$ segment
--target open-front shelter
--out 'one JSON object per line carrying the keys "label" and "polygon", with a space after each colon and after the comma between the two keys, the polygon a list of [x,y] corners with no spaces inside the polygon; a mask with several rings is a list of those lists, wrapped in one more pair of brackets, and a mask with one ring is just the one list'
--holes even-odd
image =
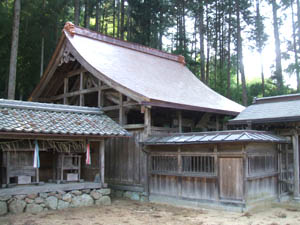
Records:
{"label": "open-front shelter", "polygon": [[[112,137],[128,137],[129,133],[108,117],[98,108],[73,106],[6,100],[0,99],[0,144],[1,166],[1,182],[3,187],[9,187],[19,184],[36,184],[74,182],[90,182],[91,187],[98,187],[99,188],[107,186],[104,179],[105,157],[105,148],[104,139]],[[81,186],[87,188],[86,184]]]}

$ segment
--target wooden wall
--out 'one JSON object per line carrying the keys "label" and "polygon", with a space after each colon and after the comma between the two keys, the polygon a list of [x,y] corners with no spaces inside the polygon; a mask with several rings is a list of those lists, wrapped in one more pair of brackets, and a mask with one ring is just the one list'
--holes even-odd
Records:
{"label": "wooden wall", "polygon": [[85,161],[86,159],[86,158],[85,154],[80,154],[82,155],[81,160],[81,178],[85,180],[85,181],[89,181],[93,182],[94,181],[97,174],[99,174],[100,170],[99,165],[100,167],[100,159],[99,161],[100,155],[100,150],[99,142],[91,142],[90,145],[91,163],[91,165],[86,165]]}
{"label": "wooden wall", "polygon": [[143,137],[143,129],[131,131],[133,137],[127,138],[111,138],[106,140],[105,145],[105,178],[107,183],[111,185],[118,185],[143,186],[146,181],[146,154],[142,151],[142,147],[140,143]]}

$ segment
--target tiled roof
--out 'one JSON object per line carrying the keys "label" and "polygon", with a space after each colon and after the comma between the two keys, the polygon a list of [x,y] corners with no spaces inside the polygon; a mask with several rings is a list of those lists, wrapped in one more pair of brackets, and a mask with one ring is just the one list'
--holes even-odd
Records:
{"label": "tiled roof", "polygon": [[126,130],[121,127],[106,115],[98,108],[85,107],[50,104],[30,102],[0,99],[0,132],[10,132],[44,134],[80,135],[114,136],[127,136],[128,134]]}
{"label": "tiled roof", "polygon": [[200,144],[215,143],[238,142],[268,142],[283,143],[287,143],[288,141],[286,138],[266,132],[262,131],[246,130],[235,130],[231,131],[207,132],[194,133],[176,134],[165,136],[153,136],[147,139],[144,143],[146,145],[162,145],[183,144]]}
{"label": "tiled roof", "polygon": [[279,122],[287,121],[300,121],[300,95],[286,95],[282,96],[277,96],[273,97],[261,98],[254,100],[254,104],[250,105],[244,110],[235,118],[228,123],[233,124],[247,124],[248,122],[255,123]]}

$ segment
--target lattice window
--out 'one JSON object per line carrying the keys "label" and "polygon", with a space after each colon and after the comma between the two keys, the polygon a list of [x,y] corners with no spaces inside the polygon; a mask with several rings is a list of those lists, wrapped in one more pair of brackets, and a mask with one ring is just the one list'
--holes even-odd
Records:
{"label": "lattice window", "polygon": [[178,170],[178,161],[177,156],[152,156],[152,171],[159,172],[177,172]]}
{"label": "lattice window", "polygon": [[215,172],[214,161],[214,157],[210,156],[182,156],[182,168],[183,172],[200,173],[213,173]]}
{"label": "lattice window", "polygon": [[276,172],[277,170],[277,159],[276,155],[260,155],[258,156],[249,156],[248,159],[248,170],[250,175],[257,174],[257,173]]}

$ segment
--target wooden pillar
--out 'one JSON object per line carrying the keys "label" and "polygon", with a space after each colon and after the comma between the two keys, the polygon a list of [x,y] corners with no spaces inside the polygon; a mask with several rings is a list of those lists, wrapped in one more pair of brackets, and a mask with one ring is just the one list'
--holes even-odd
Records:
{"label": "wooden pillar", "polygon": [[151,135],[151,108],[145,107],[144,116],[145,133],[146,135],[147,136]]}
{"label": "wooden pillar", "polygon": [[247,184],[248,169],[247,171],[248,166],[246,150],[246,147],[243,143],[242,147],[243,161],[243,198],[243,202],[246,202],[248,189]]}
{"label": "wooden pillar", "polygon": [[214,145],[214,165],[215,171],[214,171],[217,178],[216,181],[216,187],[217,185],[216,190],[217,190],[216,193],[215,197],[217,201],[219,201],[220,195],[220,191],[219,178],[220,180],[219,176],[218,163],[219,165],[218,160],[218,153],[217,155],[218,150],[218,146],[216,145]]}
{"label": "wooden pillar", "polygon": [[102,187],[107,187],[107,184],[105,184],[105,141],[103,140],[101,141],[100,141],[99,145],[100,161],[100,181],[102,185]]}
{"label": "wooden pillar", "polygon": [[[177,159],[178,163],[178,174],[182,174],[182,169],[183,171],[182,164],[181,149],[181,147],[179,146],[177,151],[178,151]],[[182,196],[182,178],[181,176],[177,176],[177,192],[178,190],[177,194],[179,198]]]}
{"label": "wooden pillar", "polygon": [[178,128],[179,130],[178,129],[179,133],[182,133],[182,112],[180,111],[177,112],[178,116]]}
{"label": "wooden pillar", "polygon": [[[83,84],[84,74],[82,71],[80,74],[80,91],[84,90],[83,89]],[[84,96],[81,92],[79,98],[80,98],[79,103],[80,101],[80,106],[84,106]]]}
{"label": "wooden pillar", "polygon": [[293,139],[292,137],[293,145],[293,149],[294,167],[294,198],[299,198],[299,138],[298,133],[295,129],[293,132]]}
{"label": "wooden pillar", "polygon": [[216,115],[216,131],[219,131],[220,129],[219,119],[219,115]]}
{"label": "wooden pillar", "polygon": [[9,178],[10,174],[10,152],[8,151],[6,151],[6,184],[9,184],[10,182],[10,176]]}
{"label": "wooden pillar", "polygon": [[102,83],[99,79],[98,84],[99,89],[98,92],[98,106],[99,108],[103,106],[103,93],[101,88],[102,84]]}
{"label": "wooden pillar", "polygon": [[68,77],[64,78],[64,93],[63,104],[66,105],[68,104],[68,97],[67,99],[66,95],[68,92],[68,78],[66,78]]}
{"label": "wooden pillar", "polygon": [[122,93],[119,93],[119,123],[122,127],[124,124],[124,112],[123,101],[123,97]]}

